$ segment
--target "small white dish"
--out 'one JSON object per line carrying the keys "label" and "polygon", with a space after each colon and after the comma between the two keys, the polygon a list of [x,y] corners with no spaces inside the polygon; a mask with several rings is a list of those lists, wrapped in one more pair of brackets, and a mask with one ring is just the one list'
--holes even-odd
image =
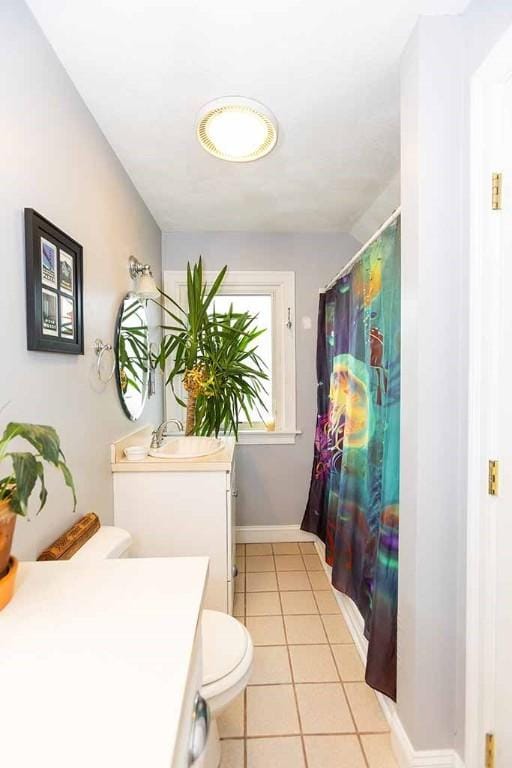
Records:
{"label": "small white dish", "polygon": [[148,455],[148,449],[143,446],[130,446],[126,448],[125,447],[124,452],[125,456],[128,461],[143,461]]}

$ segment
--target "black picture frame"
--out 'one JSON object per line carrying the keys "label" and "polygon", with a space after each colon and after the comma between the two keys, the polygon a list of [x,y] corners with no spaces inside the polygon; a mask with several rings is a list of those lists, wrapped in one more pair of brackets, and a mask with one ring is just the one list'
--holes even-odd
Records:
{"label": "black picture frame", "polygon": [[73,354],[84,354],[83,325],[83,249],[80,244],[32,208],[25,208],[26,295],[27,319],[27,350]]}

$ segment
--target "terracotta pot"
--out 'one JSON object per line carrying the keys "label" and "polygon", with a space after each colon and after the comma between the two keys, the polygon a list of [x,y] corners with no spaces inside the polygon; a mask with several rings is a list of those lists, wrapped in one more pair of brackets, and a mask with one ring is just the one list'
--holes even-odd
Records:
{"label": "terracotta pot", "polygon": [[6,575],[9,569],[9,560],[11,553],[12,542],[16,520],[16,515],[12,512],[9,500],[0,502],[0,580]]}
{"label": "terracotta pot", "polygon": [[18,565],[17,559],[11,556],[8,563],[7,572],[2,579],[0,577],[0,610],[2,610],[10,601],[14,593],[15,582]]}

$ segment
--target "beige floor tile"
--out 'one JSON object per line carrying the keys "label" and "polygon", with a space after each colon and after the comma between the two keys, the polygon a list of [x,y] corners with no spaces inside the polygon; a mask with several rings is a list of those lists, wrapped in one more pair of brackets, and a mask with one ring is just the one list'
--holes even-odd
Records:
{"label": "beige floor tile", "polygon": [[315,590],[332,590],[331,585],[324,571],[308,571],[307,573],[311,586]]}
{"label": "beige floor tile", "polygon": [[247,741],[247,768],[304,768],[305,764],[304,759],[301,738],[296,736],[292,737],[249,739]]}
{"label": "beige floor tile", "polygon": [[330,643],[353,643],[353,639],[342,615],[340,614],[336,615],[322,615],[322,620]]}
{"label": "beige floor tile", "polygon": [[332,645],[332,650],[339,673],[342,681],[364,681],[365,677],[365,670],[359,654],[354,644],[336,645]]}
{"label": "beige floor tile", "polygon": [[374,734],[370,735],[362,735],[361,739],[368,763],[370,768],[398,768],[397,762],[392,751],[391,742],[389,734]]}
{"label": "beige floor tile", "polygon": [[238,739],[236,740],[223,740],[221,743],[221,760],[219,768],[244,768],[244,739]]}
{"label": "beige floor tile", "polygon": [[250,543],[246,545],[246,556],[268,555],[272,555],[272,545],[269,543]]}
{"label": "beige floor tile", "polygon": [[317,615],[286,615],[284,618],[288,644],[292,645],[303,644],[327,644],[327,639],[321,618]]}
{"label": "beige floor tile", "polygon": [[315,589],[314,593],[320,614],[337,614],[341,612],[337,601],[332,591],[316,591]]}
{"label": "beige floor tile", "polygon": [[345,683],[345,689],[356,724],[359,731],[366,732],[387,732],[389,728],[374,691],[364,683],[355,683]]}
{"label": "beige floor tile", "polygon": [[293,673],[293,678],[296,683],[309,683],[334,682],[340,680],[329,645],[296,645],[289,647],[289,650]]}
{"label": "beige floor tile", "polygon": [[278,592],[255,592],[246,594],[246,616],[264,616],[277,615],[281,614],[281,606]]}
{"label": "beige floor tile", "polygon": [[261,617],[248,617],[246,620],[246,626],[250,633],[254,646],[283,645],[286,643],[283,620],[281,616],[263,616]]}
{"label": "beige floor tile", "polygon": [[308,578],[306,571],[284,571],[277,574],[278,585],[281,591],[287,591],[308,590],[312,588]]}
{"label": "beige floor tile", "polygon": [[245,613],[245,593],[236,593],[234,596],[233,611],[233,615],[236,617],[243,617]]}
{"label": "beige floor tile", "polygon": [[277,571],[301,571],[305,570],[304,562],[301,555],[276,555],[275,558]]}
{"label": "beige floor tile", "polygon": [[245,592],[245,573],[239,573],[235,578],[235,593],[244,592]]}
{"label": "beige floor tile", "polygon": [[248,686],[247,691],[247,736],[254,736],[292,735],[300,733],[299,723],[296,708],[293,686],[289,685],[274,685],[272,686]]}
{"label": "beige floor tile", "polygon": [[303,555],[306,568],[309,571],[323,571],[324,569],[321,561],[317,554],[305,554]]}
{"label": "beige floor tile", "polygon": [[266,572],[262,573],[246,573],[246,592],[256,592],[277,591],[278,588],[276,576],[275,572]]}
{"label": "beige floor tile", "polygon": [[289,555],[300,554],[299,547],[297,543],[277,543],[273,544],[273,554],[284,555]]}
{"label": "beige floor tile", "polygon": [[309,768],[367,768],[358,738],[354,735],[330,735],[326,736],[305,736],[305,746],[308,764]]}
{"label": "beige floor tile", "polygon": [[246,568],[246,560],[245,556],[236,556],[236,565],[239,573],[241,573],[245,572]]}
{"label": "beige floor tile", "polygon": [[317,607],[313,596],[313,592],[309,591],[290,591],[286,592],[281,592],[281,598],[283,614],[312,614],[317,613]]}
{"label": "beige floor tile", "polygon": [[291,683],[292,681],[287,646],[260,646],[254,648],[254,656],[253,669],[249,683],[250,685]]}
{"label": "beige floor tile", "polygon": [[275,570],[274,559],[272,555],[261,555],[259,556],[252,556],[246,557],[246,572],[270,572]]}
{"label": "beige floor tile", "polygon": [[299,548],[302,554],[316,554],[316,550],[315,545],[313,542],[303,542],[299,543]]}
{"label": "beige floor tile", "polygon": [[322,683],[318,684],[296,684],[296,690],[303,734],[341,733],[353,733],[355,729],[347,702],[344,695],[341,683]]}
{"label": "beige floor tile", "polygon": [[217,719],[220,738],[239,737],[244,735],[244,694],[242,693],[223,711]]}
{"label": "beige floor tile", "polygon": [[236,544],[235,550],[236,554],[236,555],[243,556],[245,555],[245,544]]}

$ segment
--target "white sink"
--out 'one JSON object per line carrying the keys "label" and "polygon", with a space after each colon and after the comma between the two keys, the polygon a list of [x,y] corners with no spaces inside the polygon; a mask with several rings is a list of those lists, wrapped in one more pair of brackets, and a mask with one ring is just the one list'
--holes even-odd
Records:
{"label": "white sink", "polygon": [[156,458],[171,460],[188,460],[211,455],[221,450],[224,446],[220,439],[212,437],[188,436],[173,438],[165,442],[160,448],[154,449],[150,449],[149,455]]}

